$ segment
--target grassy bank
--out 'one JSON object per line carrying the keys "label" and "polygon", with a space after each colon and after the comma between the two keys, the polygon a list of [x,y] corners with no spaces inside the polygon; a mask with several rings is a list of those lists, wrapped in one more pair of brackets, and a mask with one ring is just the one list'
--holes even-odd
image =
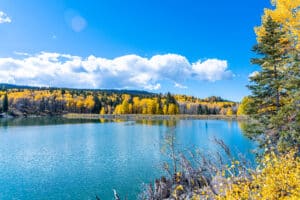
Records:
{"label": "grassy bank", "polygon": [[103,115],[97,114],[83,114],[73,113],[69,113],[62,116],[66,118],[77,119],[97,119],[101,118],[108,119],[113,119],[134,120],[145,120],[143,119],[150,120],[162,120],[183,119],[205,119],[224,120],[244,120],[248,118],[245,116],[239,116],[233,115],[235,116],[215,115],[158,115],[128,114],[119,115],[115,114],[107,114]]}

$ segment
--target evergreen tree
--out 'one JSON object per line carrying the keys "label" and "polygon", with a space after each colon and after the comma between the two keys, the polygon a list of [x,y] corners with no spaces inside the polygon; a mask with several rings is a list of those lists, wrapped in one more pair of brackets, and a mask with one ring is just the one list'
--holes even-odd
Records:
{"label": "evergreen tree", "polygon": [[6,92],[4,96],[2,108],[3,112],[8,112],[8,105],[9,107],[8,102],[8,97]]}
{"label": "evergreen tree", "polygon": [[158,95],[156,103],[156,114],[163,114],[163,110],[162,106],[161,95]]}
{"label": "evergreen tree", "polygon": [[300,152],[300,52],[292,51],[290,59],[289,66],[286,71],[285,76],[285,82],[282,87],[286,90],[286,95],[284,98],[285,103],[274,118],[273,121],[277,123],[280,128],[279,139],[278,144],[279,150],[283,151],[288,149],[292,147],[293,148],[297,147]]}
{"label": "evergreen tree", "polygon": [[166,96],[166,103],[167,105],[172,104],[177,104],[176,100],[175,100],[174,96],[171,95],[169,91]]}
{"label": "evergreen tree", "polygon": [[261,113],[259,114],[271,115],[277,112],[281,105],[280,99],[284,92],[281,88],[282,83],[283,79],[284,67],[286,63],[288,56],[286,49],[287,43],[281,41],[284,37],[285,33],[280,30],[280,24],[276,23],[269,17],[267,21],[263,25],[265,26],[266,34],[262,38],[260,42],[254,46],[253,51],[260,55],[260,57],[252,59],[252,64],[256,64],[261,66],[261,71],[257,73],[250,78],[253,84],[249,86],[252,92],[252,96],[255,100],[254,104],[259,107],[256,109]]}
{"label": "evergreen tree", "polygon": [[197,114],[199,115],[203,114],[202,106],[199,104],[197,108]]}
{"label": "evergreen tree", "polygon": [[101,103],[97,95],[94,95],[93,98],[94,102],[94,106],[92,110],[93,113],[99,113],[101,109]]}
{"label": "evergreen tree", "polygon": [[251,106],[252,108],[250,114],[252,118],[256,120],[251,126],[252,128],[248,129],[248,135],[252,137],[259,138],[262,146],[267,147],[277,146],[280,136],[281,128],[276,118],[283,105],[284,105],[283,100],[286,95],[286,91],[283,86],[285,82],[285,72],[287,63],[289,58],[287,48],[289,46],[289,42],[285,39],[286,33],[282,31],[279,23],[273,21],[270,16],[263,24],[266,33],[254,47],[253,50],[260,56],[251,60],[252,64],[256,64],[260,66],[261,70],[252,76],[250,79],[252,83],[249,87],[252,92],[250,98],[254,101],[251,101]]}

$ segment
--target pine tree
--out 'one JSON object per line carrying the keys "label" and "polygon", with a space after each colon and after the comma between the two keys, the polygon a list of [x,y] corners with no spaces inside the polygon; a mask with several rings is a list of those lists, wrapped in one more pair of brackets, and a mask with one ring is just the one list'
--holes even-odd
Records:
{"label": "pine tree", "polygon": [[169,91],[166,96],[166,103],[167,105],[172,104],[177,104],[176,99],[175,101],[174,95],[173,97]]}
{"label": "pine tree", "polygon": [[8,112],[8,105],[9,107],[8,102],[8,96],[6,92],[4,96],[2,108],[3,112]]}
{"label": "pine tree", "polygon": [[281,90],[284,68],[287,58],[286,43],[281,41],[285,34],[284,32],[280,30],[280,24],[276,23],[269,17],[267,21],[263,24],[265,27],[266,33],[258,44],[254,46],[253,51],[263,57],[261,57],[252,59],[252,64],[256,64],[261,66],[261,71],[250,78],[254,85],[249,86],[252,92],[252,96],[256,100],[255,104],[259,106],[258,111],[262,114],[268,115],[276,113],[279,109],[281,105],[280,99],[284,91]]}
{"label": "pine tree", "polygon": [[202,115],[203,114],[202,107],[200,104],[197,106],[197,113],[198,115]]}
{"label": "pine tree", "polygon": [[162,105],[161,96],[160,94],[157,98],[156,103],[156,113],[154,114],[163,114],[163,110]]}
{"label": "pine tree", "polygon": [[92,110],[93,113],[99,113],[101,110],[101,103],[97,95],[94,95],[93,98],[94,102],[94,106]]}
{"label": "pine tree", "polygon": [[289,66],[286,71],[285,76],[285,82],[283,86],[286,92],[286,96],[284,98],[285,103],[280,110],[273,120],[277,123],[280,128],[280,135],[278,145],[280,151],[288,150],[290,148],[297,148],[300,152],[300,52],[291,51]]}
{"label": "pine tree", "polygon": [[251,60],[252,64],[260,65],[261,70],[252,76],[250,79],[252,83],[249,87],[253,94],[249,97],[252,99],[251,104],[252,109],[250,114],[252,118],[256,119],[256,123],[252,125],[251,132],[247,133],[253,137],[257,134],[264,137],[260,137],[262,147],[277,145],[281,129],[277,120],[276,117],[284,104],[282,99],[287,95],[286,90],[282,87],[286,81],[285,78],[286,65],[289,58],[287,48],[289,45],[288,41],[284,39],[287,34],[281,30],[279,23],[273,21],[271,17],[269,17],[263,24],[264,28],[266,32],[264,36],[262,36],[259,42],[254,46],[253,51],[257,53],[260,56]]}

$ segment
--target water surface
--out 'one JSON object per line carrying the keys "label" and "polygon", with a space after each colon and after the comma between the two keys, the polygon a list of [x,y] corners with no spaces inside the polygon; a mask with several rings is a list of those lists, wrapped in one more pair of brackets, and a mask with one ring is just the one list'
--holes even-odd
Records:
{"label": "water surface", "polygon": [[170,127],[174,127],[176,140],[179,148],[194,147],[199,147],[208,152],[216,150],[216,144],[212,142],[213,136],[222,139],[233,150],[243,153],[249,160],[254,159],[249,151],[256,146],[243,135],[236,121],[208,120],[149,121],[125,122],[108,122],[102,123],[98,120],[69,120],[57,118],[34,118],[28,119],[0,120],[0,199],[20,199],[24,200],[47,199],[51,200],[64,199],[95,199],[96,194],[103,199],[113,199],[112,189],[117,189],[120,195],[129,199],[136,199],[141,183],[149,183],[164,173],[161,168],[161,164],[166,158],[161,152],[163,138]]}

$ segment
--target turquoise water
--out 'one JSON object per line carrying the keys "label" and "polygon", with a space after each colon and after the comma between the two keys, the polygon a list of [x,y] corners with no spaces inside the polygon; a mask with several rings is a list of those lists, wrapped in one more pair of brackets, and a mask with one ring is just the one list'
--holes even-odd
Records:
{"label": "turquoise water", "polygon": [[162,153],[162,139],[170,127],[175,127],[175,135],[178,147],[183,149],[187,147],[200,148],[208,152],[216,150],[216,145],[211,141],[214,136],[223,140],[232,149],[244,154],[248,160],[252,160],[253,156],[250,152],[256,145],[244,137],[236,121],[208,120],[152,121],[124,122],[110,122],[102,123],[98,120],[91,121],[87,120],[71,120],[61,119],[37,118],[32,119],[0,120],[0,199],[19,199],[26,200],[45,199],[49,200],[68,199],[95,199],[95,194],[105,200],[113,198],[113,189],[117,190],[121,196],[136,199],[142,183],[149,183],[164,173],[161,168],[162,162],[166,159]]}

